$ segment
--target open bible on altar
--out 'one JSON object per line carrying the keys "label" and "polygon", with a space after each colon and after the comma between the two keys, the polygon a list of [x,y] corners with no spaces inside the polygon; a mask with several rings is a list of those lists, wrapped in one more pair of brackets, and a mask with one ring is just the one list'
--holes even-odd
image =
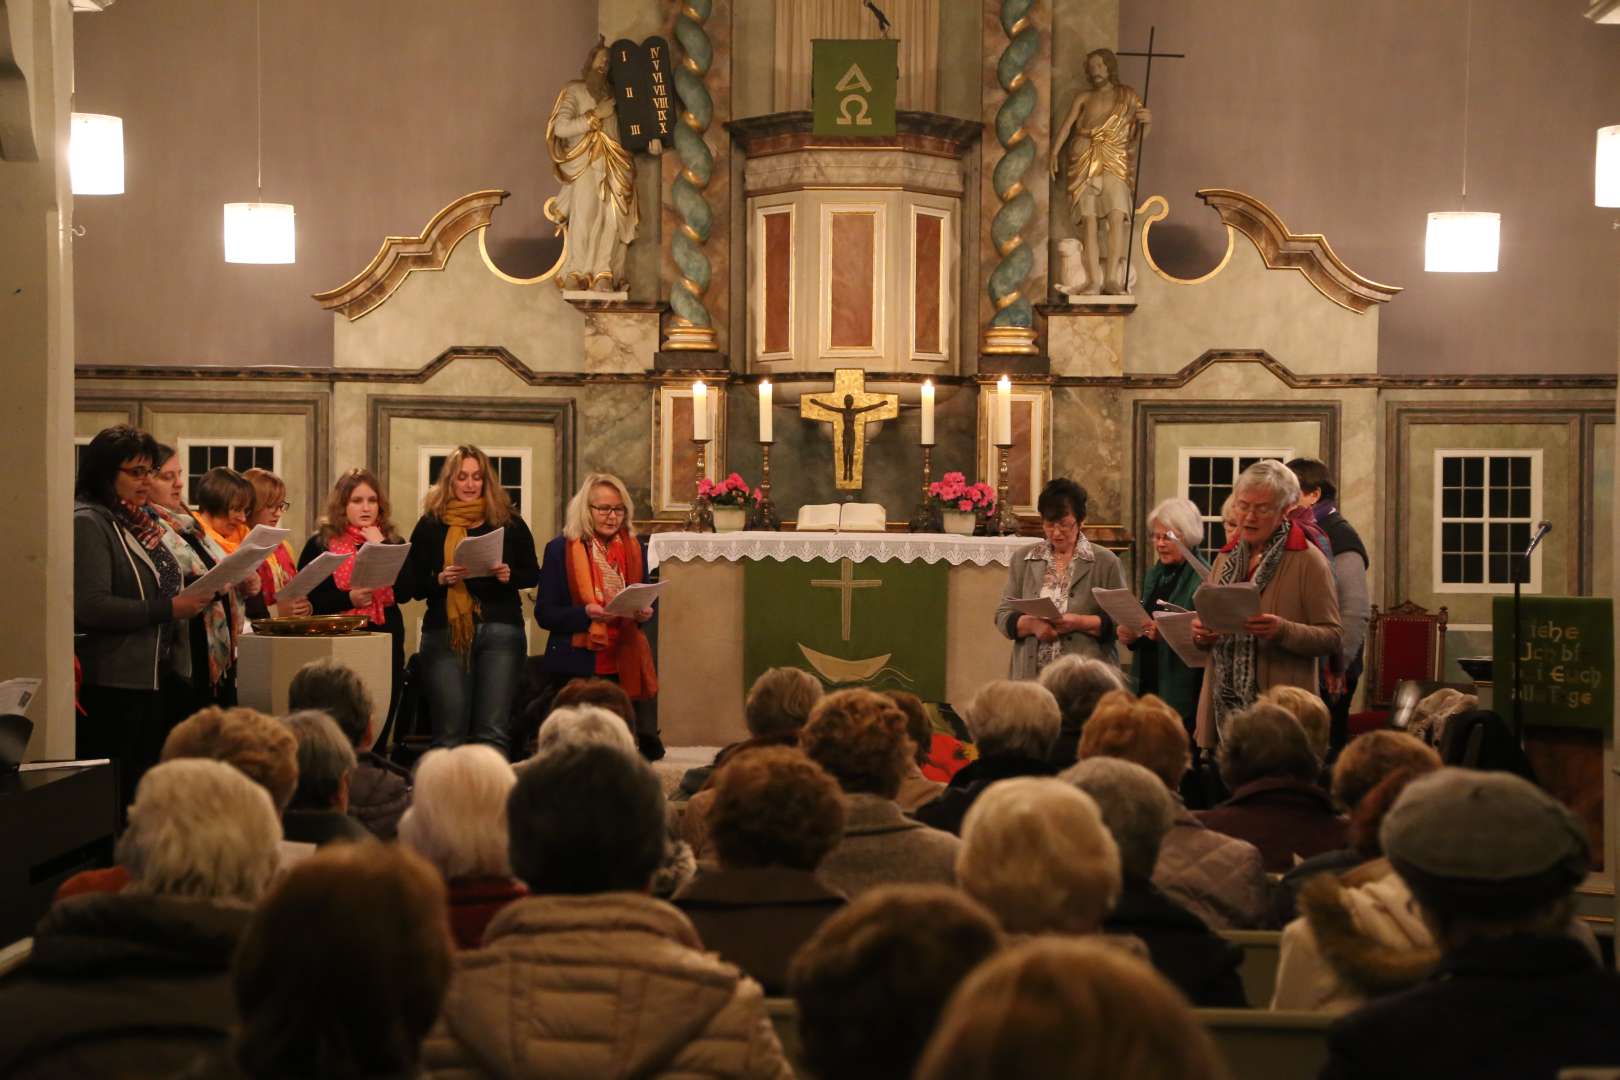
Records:
{"label": "open bible on altar", "polygon": [[800,507],[796,523],[796,531],[859,532],[883,532],[886,528],[886,510],[881,504],[867,503],[833,503],[829,504],[808,504]]}

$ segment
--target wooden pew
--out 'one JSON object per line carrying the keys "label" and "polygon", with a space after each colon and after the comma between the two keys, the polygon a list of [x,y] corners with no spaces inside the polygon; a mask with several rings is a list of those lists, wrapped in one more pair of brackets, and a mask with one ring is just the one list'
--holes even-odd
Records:
{"label": "wooden pew", "polygon": [[1281,935],[1281,931],[1257,931],[1223,930],[1220,935],[1243,950],[1243,960],[1240,972],[1247,1002],[1253,1008],[1263,1010],[1269,1008],[1275,985],[1278,967]]}
{"label": "wooden pew", "polygon": [[1310,1080],[1318,1075],[1327,1058],[1327,1029],[1336,1017],[1328,1014],[1294,1011],[1271,1011],[1264,1009],[1195,1009],[1194,1013],[1210,1032],[1234,1080]]}

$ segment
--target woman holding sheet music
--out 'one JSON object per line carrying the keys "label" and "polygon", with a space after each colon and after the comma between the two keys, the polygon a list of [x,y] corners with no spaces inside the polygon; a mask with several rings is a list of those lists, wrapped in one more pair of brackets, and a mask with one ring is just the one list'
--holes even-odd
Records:
{"label": "woman holding sheet music", "polygon": [[[511,739],[511,704],[527,651],[520,591],[538,583],[539,569],[533,537],[511,502],[486,454],[476,446],[462,445],[448,456],[436,482],[423,500],[423,514],[411,534],[411,551],[400,577],[409,580],[410,593],[428,604],[421,631],[420,654],[435,747],[451,747],[470,741],[488,744],[508,753]],[[500,531],[498,553],[480,552],[462,543]]]}
{"label": "woman holding sheet music", "polygon": [[[319,529],[306,543],[298,561],[300,569],[326,552],[352,556],[368,543],[401,543],[401,539],[390,519],[389,505],[377,480],[369,470],[354,467],[339,478],[330,495]],[[308,598],[315,615],[365,614],[374,629],[386,629],[392,639],[392,673],[389,717],[402,687],[404,660],[404,627],[398,604],[411,599],[408,582],[401,577],[393,586],[350,589],[356,559],[350,558],[339,564],[332,574],[313,588]]]}
{"label": "woman holding sheet music", "polygon": [[[306,597],[278,603],[277,595],[296,573],[296,558],[289,540],[283,540],[259,568],[260,590],[258,596],[248,600],[249,617],[262,618],[274,615],[283,617],[309,615],[312,609]],[[261,525],[280,529],[282,517],[288,508],[286,483],[277,475],[266,469],[252,468],[243,473],[254,489],[254,507],[247,522],[252,529]]]}
{"label": "woman holding sheet music", "polygon": [[1209,651],[1209,663],[1200,696],[1196,735],[1200,747],[1214,747],[1227,718],[1252,704],[1262,692],[1274,686],[1293,685],[1317,693],[1319,659],[1339,652],[1342,632],[1335,580],[1328,559],[1300,523],[1288,517],[1301,495],[1298,479],[1281,462],[1269,459],[1254,463],[1237,478],[1231,504],[1239,526],[1215,560],[1207,584],[1216,586],[1252,583],[1259,593],[1259,612],[1228,632],[1205,624],[1202,617],[1193,623],[1194,643]]}
{"label": "woman holding sheet music", "polygon": [[[1192,550],[1203,540],[1204,526],[1197,506],[1187,499],[1170,499],[1162,502],[1150,512],[1147,525],[1156,560],[1144,577],[1140,601],[1150,616],[1167,611],[1192,611],[1194,594],[1203,580],[1185,556],[1182,545]],[[1132,673],[1138,695],[1156,694],[1178,712],[1191,738],[1195,728],[1197,709],[1204,671],[1187,665],[1161,637],[1157,625],[1151,621],[1139,627],[1119,625],[1119,638],[1134,654]]]}

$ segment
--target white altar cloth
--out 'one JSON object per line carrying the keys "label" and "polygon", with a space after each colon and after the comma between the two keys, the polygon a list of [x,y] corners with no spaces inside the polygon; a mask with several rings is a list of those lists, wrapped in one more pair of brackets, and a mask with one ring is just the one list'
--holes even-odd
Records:
{"label": "white altar cloth", "polygon": [[1008,565],[1014,552],[1038,542],[1030,537],[974,537],[937,533],[742,531],[725,533],[666,532],[653,534],[648,543],[647,560],[649,572],[663,561],[712,561],[822,559],[837,561],[841,559],[936,563],[943,561],[950,565]]}

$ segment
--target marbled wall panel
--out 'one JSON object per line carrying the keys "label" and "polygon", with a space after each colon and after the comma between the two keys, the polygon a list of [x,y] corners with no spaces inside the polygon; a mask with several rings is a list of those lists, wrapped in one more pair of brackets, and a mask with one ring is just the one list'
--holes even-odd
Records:
{"label": "marbled wall panel", "polygon": [[914,214],[913,269],[915,288],[913,299],[913,315],[916,336],[911,346],[915,352],[937,353],[942,351],[940,324],[942,240],[943,218],[930,214]]}
{"label": "marbled wall panel", "polygon": [[828,251],[824,254],[830,271],[827,340],[832,348],[875,348],[875,294],[879,281],[875,272],[877,216],[869,212],[850,213],[832,212],[828,229]]}
{"label": "marbled wall panel", "polygon": [[791,348],[792,285],[793,281],[792,269],[794,209],[789,209],[763,215],[764,271],[763,279],[764,301],[764,328],[763,353],[788,352]]}
{"label": "marbled wall panel", "polygon": [[1068,316],[1050,317],[1045,320],[1047,348],[1053,374],[1076,376],[1118,376],[1124,373],[1125,326],[1128,316]]}
{"label": "marbled wall panel", "polygon": [[1052,395],[1053,423],[1053,477],[1067,476],[1082,484],[1089,494],[1088,521],[1101,524],[1129,524],[1126,515],[1131,442],[1127,409],[1122,392],[1114,387],[1055,386]]}
{"label": "marbled wall panel", "polygon": [[642,373],[652,369],[659,344],[659,315],[655,312],[588,312],[584,312],[584,369],[592,373]]}
{"label": "marbled wall panel", "polygon": [[1032,505],[1038,492],[1032,492],[1031,471],[1031,458],[1038,450],[1039,443],[1044,440],[1044,433],[1034,429],[1035,403],[1028,401],[1012,401],[1011,406],[1012,444],[1008,452],[1009,473],[1008,498],[1014,507]]}
{"label": "marbled wall panel", "polygon": [[587,472],[600,471],[614,473],[626,483],[634,500],[638,517],[650,516],[652,504],[652,482],[649,444],[653,386],[645,384],[599,385],[572,388],[547,387],[545,396],[559,398],[574,397],[576,411],[577,467],[576,485]]}

